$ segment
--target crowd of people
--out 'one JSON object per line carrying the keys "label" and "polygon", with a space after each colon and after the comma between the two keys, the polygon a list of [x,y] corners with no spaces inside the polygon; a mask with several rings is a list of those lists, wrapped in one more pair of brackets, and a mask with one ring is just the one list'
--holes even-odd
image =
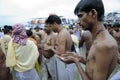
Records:
{"label": "crowd of people", "polygon": [[[120,54],[119,56],[120,48],[120,25],[119,23],[111,25],[109,24],[104,24],[104,6],[102,0],[81,0],[77,5],[74,11],[75,15],[79,16],[78,17],[78,21],[75,23],[75,27],[72,29],[68,28],[70,27],[64,28],[63,26],[60,17],[56,15],[51,15],[46,19],[44,29],[40,29],[39,25],[33,29],[26,30],[24,25],[18,23],[12,26],[6,25],[4,27],[0,32],[0,80],[54,80],[76,80],[75,77],[76,75],[75,70],[77,70],[81,76],[81,80],[120,80],[120,71],[116,72],[116,74],[112,75],[111,75],[114,71],[117,65],[119,65],[120,61]],[[80,47],[85,49],[85,56],[81,55],[82,51],[80,51]],[[81,64],[82,62],[85,67],[85,69]]]}

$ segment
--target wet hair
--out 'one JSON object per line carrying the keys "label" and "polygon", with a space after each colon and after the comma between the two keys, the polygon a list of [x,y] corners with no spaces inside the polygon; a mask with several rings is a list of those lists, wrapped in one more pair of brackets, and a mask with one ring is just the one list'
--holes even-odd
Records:
{"label": "wet hair", "polygon": [[12,26],[9,25],[8,28],[9,30],[13,30]]}
{"label": "wet hair", "polygon": [[32,34],[33,34],[31,30],[26,30],[26,31],[28,37],[32,36]]}
{"label": "wet hair", "polygon": [[59,16],[55,15],[50,15],[45,22],[47,24],[55,24],[53,23],[61,24],[61,18],[60,20]]}
{"label": "wet hair", "polygon": [[104,8],[104,6],[102,0],[81,0],[77,5],[74,11],[74,14],[77,15],[78,15],[78,12],[83,11],[87,13],[88,13],[93,9],[95,9],[97,11],[98,15],[98,21],[103,21],[104,17],[104,11],[105,13]]}
{"label": "wet hair", "polygon": [[11,30],[13,30],[12,26],[5,25],[3,30],[4,34],[10,33],[8,32]]}

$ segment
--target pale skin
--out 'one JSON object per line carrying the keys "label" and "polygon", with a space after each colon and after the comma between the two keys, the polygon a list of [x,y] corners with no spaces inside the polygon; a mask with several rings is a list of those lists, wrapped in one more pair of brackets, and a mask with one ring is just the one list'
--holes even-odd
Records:
{"label": "pale skin", "polygon": [[[88,27],[90,22],[91,23],[94,24],[91,26],[93,26],[90,31],[91,31],[93,39],[93,42],[88,54],[87,59],[85,59],[81,56],[77,57],[71,56],[73,57],[66,56],[69,57],[66,61],[66,57],[62,57],[62,58],[60,57],[61,60],[66,62],[67,64],[67,61],[71,61],[75,62],[82,77],[82,80],[107,80],[110,75],[114,69],[117,63],[118,49],[117,43],[113,37],[109,34],[107,30],[105,30],[105,29],[102,22],[98,21],[97,18],[97,11],[94,9],[93,9],[88,13],[87,14],[84,12],[79,12],[78,15],[82,15],[82,17],[79,17],[79,21],[80,21],[83,26],[84,24],[83,28],[85,31]],[[85,63],[86,65],[86,70],[84,71],[79,63],[80,62]],[[74,53],[72,52],[67,52],[72,54]]]}

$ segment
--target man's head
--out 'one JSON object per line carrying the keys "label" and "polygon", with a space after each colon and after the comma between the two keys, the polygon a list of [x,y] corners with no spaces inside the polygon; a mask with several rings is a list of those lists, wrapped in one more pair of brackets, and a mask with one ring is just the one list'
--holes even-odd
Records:
{"label": "man's head", "polygon": [[83,26],[83,30],[84,28],[86,31],[86,29],[90,30],[92,27],[95,21],[103,21],[104,15],[104,6],[102,0],[81,0],[76,7],[74,11],[75,15],[77,15],[79,19],[79,23]]}
{"label": "man's head", "polygon": [[12,26],[5,25],[3,30],[4,34],[12,34],[12,30],[13,30]]}
{"label": "man's head", "polygon": [[62,24],[61,23],[61,18],[60,20],[59,16],[55,15],[50,15],[45,22],[49,27],[51,27],[52,30],[56,32],[58,28],[58,25]]}
{"label": "man's head", "polygon": [[44,31],[49,35],[51,32],[52,31],[50,26],[46,25],[45,26]]}
{"label": "man's head", "polygon": [[33,29],[37,32],[39,32],[40,29],[39,26],[37,26]]}

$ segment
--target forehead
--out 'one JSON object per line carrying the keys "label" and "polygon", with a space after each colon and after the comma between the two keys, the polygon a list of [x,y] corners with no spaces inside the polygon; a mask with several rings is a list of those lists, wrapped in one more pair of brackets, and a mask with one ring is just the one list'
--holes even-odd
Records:
{"label": "forehead", "polygon": [[81,11],[80,12],[79,11],[77,15],[78,17],[79,18],[84,17],[82,16],[88,13]]}
{"label": "forehead", "polygon": [[79,11],[77,15],[84,14],[85,14],[87,13],[83,11]]}
{"label": "forehead", "polygon": [[46,24],[45,27],[51,27],[51,24]]}

